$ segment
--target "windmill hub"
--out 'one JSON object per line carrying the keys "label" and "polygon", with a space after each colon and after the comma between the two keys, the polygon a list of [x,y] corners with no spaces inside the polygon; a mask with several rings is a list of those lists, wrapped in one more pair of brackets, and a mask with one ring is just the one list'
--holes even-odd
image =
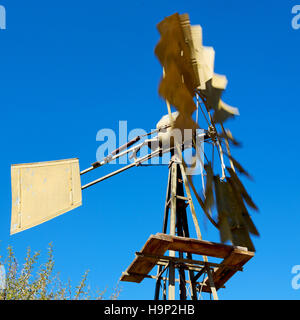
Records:
{"label": "windmill hub", "polygon": [[169,114],[163,116],[157,124],[156,127],[158,131],[157,137],[159,142],[159,146],[164,151],[171,147],[171,149],[175,145],[182,146],[181,150],[192,148],[193,144],[193,139],[196,141],[203,140],[204,136],[203,130],[199,130],[197,133],[195,130],[191,129],[174,128],[173,124],[179,116],[179,112],[171,112],[171,119]]}

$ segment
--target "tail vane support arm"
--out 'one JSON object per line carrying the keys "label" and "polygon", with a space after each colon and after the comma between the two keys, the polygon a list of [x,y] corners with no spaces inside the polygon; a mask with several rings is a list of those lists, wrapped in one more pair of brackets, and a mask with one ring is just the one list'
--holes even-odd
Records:
{"label": "tail vane support arm", "polygon": [[83,186],[82,187],[81,189],[83,190],[87,188],[105,180],[111,177],[129,169],[133,167],[138,166],[142,163],[154,157],[159,155],[162,151],[160,148],[159,149],[141,158],[136,159],[134,162],[109,174],[106,175],[87,184]]}

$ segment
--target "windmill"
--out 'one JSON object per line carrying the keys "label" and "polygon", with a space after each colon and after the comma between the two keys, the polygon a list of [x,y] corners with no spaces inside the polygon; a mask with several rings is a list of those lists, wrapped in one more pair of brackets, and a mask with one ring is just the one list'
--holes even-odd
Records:
{"label": "windmill", "polygon": [[[158,122],[155,130],[132,140],[112,152],[102,160],[95,162],[85,170],[80,171],[78,158],[29,164],[12,165],[12,205],[11,234],[28,229],[82,205],[82,191],[126,170],[136,167],[155,157],[161,157],[166,154],[170,155],[168,181],[162,231],[150,237],[119,280],[140,283],[146,278],[156,279],[154,299],[199,299],[203,292],[211,294],[214,299],[218,299],[217,291],[254,256],[254,247],[250,235],[259,235],[248,211],[247,207],[257,210],[256,206],[240,180],[239,174],[250,177],[246,170],[232,157],[230,146],[239,144],[228,129],[224,127],[225,121],[238,115],[238,109],[230,106],[220,99],[227,85],[226,77],[214,73],[214,49],[202,45],[202,30],[200,26],[190,26],[189,15],[176,13],[162,20],[157,26],[161,37],[155,49],[155,53],[163,68],[163,74],[159,87],[159,94],[166,102],[168,113]],[[121,168],[82,186],[80,177],[121,157],[129,154],[133,162]],[[219,230],[221,243],[203,241],[192,196],[192,191],[206,218]],[[201,184],[195,182],[193,171],[200,162]],[[188,206],[191,214],[192,225],[198,238],[192,238],[187,211]],[[182,152],[189,149],[193,151],[192,162],[188,164]],[[142,156],[138,152],[143,148],[147,148],[147,154]],[[149,274],[157,265],[157,275]],[[218,262],[209,261],[211,256]],[[230,240],[232,245],[224,244]],[[187,137],[185,131],[190,133]]]}

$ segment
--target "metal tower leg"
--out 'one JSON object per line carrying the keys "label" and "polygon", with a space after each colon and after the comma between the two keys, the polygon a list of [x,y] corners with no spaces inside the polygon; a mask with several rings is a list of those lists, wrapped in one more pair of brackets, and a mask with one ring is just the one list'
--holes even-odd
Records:
{"label": "metal tower leg", "polygon": [[[174,160],[171,165],[171,180],[170,209],[170,229],[169,231],[170,235],[176,235],[176,227],[177,205],[177,183],[178,175],[177,171],[178,167],[177,163]],[[175,300],[175,267],[174,262],[170,262],[169,267],[169,279],[168,296],[168,300]],[[169,251],[169,256],[171,257],[175,257],[175,251]]]}
{"label": "metal tower leg", "polygon": [[[184,166],[173,157],[170,163],[166,198],[163,225],[163,233],[168,233],[168,223],[169,225],[169,234],[190,238],[186,208],[189,205],[192,216],[198,239],[202,239],[200,229],[192,200],[187,178],[185,173]],[[188,284],[191,286],[191,300],[198,300],[196,283],[200,274],[207,273],[209,280],[209,282],[214,299],[218,299],[217,292],[212,279],[212,275],[209,267],[205,268],[195,276],[194,271],[179,263],[176,263],[171,259],[168,266],[164,267],[160,265],[158,266],[154,300],[159,300],[162,287],[161,283],[163,279],[162,299],[174,300],[176,297],[176,289],[175,282],[179,281],[179,300],[186,300],[188,291],[187,288]],[[186,258],[192,260],[192,254],[179,252],[179,259],[183,259],[186,254]],[[177,252],[169,250],[169,255],[171,258],[175,258]],[[176,269],[178,268],[179,280],[175,278]],[[162,275],[168,269],[168,278]],[[186,281],[186,268],[187,270],[189,281]],[[203,256],[204,263],[208,261],[206,256]]]}
{"label": "metal tower leg", "polygon": [[[170,188],[171,176],[171,170],[169,170],[168,178],[167,191],[165,203],[164,217],[163,224],[162,232],[167,234],[168,219],[169,211],[169,207],[168,203],[170,196],[170,192],[171,186]],[[158,265],[157,275],[158,277],[156,281],[155,293],[154,300],[159,300],[159,296],[161,287],[161,276],[159,276],[161,272],[163,267],[160,265],[159,267]],[[164,288],[163,293],[165,293],[165,280],[164,283]]]}

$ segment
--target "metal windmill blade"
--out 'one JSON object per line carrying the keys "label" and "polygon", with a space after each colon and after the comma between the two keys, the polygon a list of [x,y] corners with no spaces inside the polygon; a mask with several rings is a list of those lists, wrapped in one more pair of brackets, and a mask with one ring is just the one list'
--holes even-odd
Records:
{"label": "metal windmill blade", "polygon": [[[193,178],[189,176],[189,182],[206,216],[220,231],[222,241],[230,240],[236,245],[245,246],[252,250],[255,250],[248,233],[259,235],[246,208],[246,204],[257,211],[257,208],[246,192],[244,187],[237,175],[235,170],[250,177],[246,170],[232,157],[230,149],[231,142],[237,144],[230,131],[224,128],[223,123],[239,114],[238,109],[230,106],[221,100],[222,94],[228,84],[225,76],[214,73],[214,66],[215,52],[213,48],[203,46],[202,39],[202,26],[190,26],[189,15],[176,13],[162,20],[157,26],[161,37],[156,47],[155,52],[163,68],[163,76],[159,88],[159,93],[166,101],[170,115],[172,105],[179,113],[179,117],[172,123],[173,127],[182,128],[198,128],[198,121],[194,121],[194,113],[200,109],[207,123],[207,135],[212,145],[217,149],[220,162],[219,172],[215,172],[216,168],[211,164],[215,161],[206,156],[206,187],[204,191],[205,196],[202,197],[198,187],[194,185]],[[213,219],[211,212],[215,205],[217,209],[217,218]],[[226,161],[230,164],[226,171]]]}

